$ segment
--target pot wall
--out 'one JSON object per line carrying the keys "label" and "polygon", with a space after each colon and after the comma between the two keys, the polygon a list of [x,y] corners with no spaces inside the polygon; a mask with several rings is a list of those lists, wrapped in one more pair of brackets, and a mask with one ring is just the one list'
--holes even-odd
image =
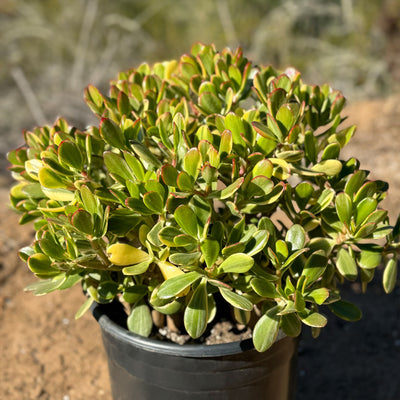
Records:
{"label": "pot wall", "polygon": [[111,307],[102,305],[96,307],[93,312],[101,327],[104,345],[107,353],[112,391],[114,400],[188,400],[233,400],[237,399],[278,400],[290,400],[294,398],[294,386],[296,375],[297,353],[298,339],[286,337],[276,342],[267,352],[259,353],[253,348],[251,340],[218,345],[180,345],[155,341],[132,334],[113,321],[119,318],[113,316]]}

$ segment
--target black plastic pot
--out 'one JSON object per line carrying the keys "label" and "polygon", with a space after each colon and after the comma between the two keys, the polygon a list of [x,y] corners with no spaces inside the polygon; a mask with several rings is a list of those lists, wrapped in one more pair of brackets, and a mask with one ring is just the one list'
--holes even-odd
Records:
{"label": "black plastic pot", "polygon": [[290,400],[294,398],[294,388],[297,372],[297,339],[286,337],[277,341],[267,352],[259,353],[253,348],[251,339],[232,343],[213,345],[181,345],[153,340],[136,335],[123,328],[126,315],[114,305],[96,305],[92,311],[101,328],[104,345],[107,353],[113,400],[225,400],[245,399],[264,400]]}

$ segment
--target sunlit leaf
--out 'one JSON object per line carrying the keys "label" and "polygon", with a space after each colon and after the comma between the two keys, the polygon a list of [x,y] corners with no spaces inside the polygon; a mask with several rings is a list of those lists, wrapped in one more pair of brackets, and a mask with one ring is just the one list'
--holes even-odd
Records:
{"label": "sunlit leaf", "polygon": [[185,310],[184,317],[184,322],[185,328],[189,334],[193,338],[197,338],[201,336],[204,332],[206,328],[208,319],[208,303],[207,288],[206,290],[207,283],[205,279],[203,279],[198,286],[195,291],[188,305]]}

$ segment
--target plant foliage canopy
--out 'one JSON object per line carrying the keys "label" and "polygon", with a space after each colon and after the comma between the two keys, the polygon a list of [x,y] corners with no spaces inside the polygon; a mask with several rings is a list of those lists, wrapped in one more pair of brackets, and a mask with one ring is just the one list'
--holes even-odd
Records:
{"label": "plant foliage canopy", "polygon": [[11,205],[21,214],[20,224],[34,222],[36,236],[32,246],[21,249],[20,255],[40,281],[27,288],[39,295],[81,284],[88,299],[76,315],[81,315],[93,302],[106,303],[120,297],[130,305],[129,330],[147,336],[152,330],[151,309],[163,314],[181,314],[187,331],[194,339],[200,337],[214,317],[220,301],[228,303],[239,323],[247,323],[257,317],[252,336],[257,350],[266,351],[274,341],[280,328],[288,336],[299,336],[303,324],[312,327],[315,336],[327,322],[323,309],[327,308],[345,320],[356,320],[362,317],[358,307],[340,298],[340,285],[347,281],[360,280],[365,290],[379,265],[386,265],[383,284],[387,292],[393,290],[397,271],[396,261],[400,223],[390,226],[387,212],[379,207],[387,192],[386,182],[370,180],[355,158],[341,160],[340,153],[356,131],[354,126],[342,127],[345,118],[340,115],[345,103],[344,96],[327,85],[311,86],[302,82],[299,72],[291,68],[282,72],[271,68],[252,65],[240,49],[217,51],[214,46],[195,43],[189,53],[176,60],[141,66],[119,74],[106,96],[90,84],[85,91],[85,101],[99,120],[99,124],[81,131],[59,118],[54,125],[23,132],[26,145],[9,153],[10,169],[17,182],[10,192]]}

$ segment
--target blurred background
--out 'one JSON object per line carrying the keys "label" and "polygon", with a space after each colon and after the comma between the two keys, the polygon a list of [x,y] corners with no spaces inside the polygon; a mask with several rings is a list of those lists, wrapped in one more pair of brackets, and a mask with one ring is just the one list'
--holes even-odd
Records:
{"label": "blurred background", "polygon": [[302,72],[304,80],[310,83],[320,84],[326,82],[343,91],[349,100],[386,95],[397,89],[400,81],[400,64],[395,56],[400,49],[399,29],[400,0],[242,0],[112,0],[0,0],[0,123],[2,167],[6,151],[20,143],[22,130],[54,121],[57,116],[65,116],[72,124],[83,127],[91,121],[91,113],[82,100],[83,89],[89,82],[106,91],[109,81],[121,70],[136,66],[145,61],[150,63],[178,57],[189,50],[193,42],[215,43],[218,49],[241,46],[248,57],[256,63],[269,64],[281,68],[293,66]]}
{"label": "blurred background", "polygon": [[[241,46],[246,56],[256,64],[269,64],[282,69],[291,66],[302,72],[303,80],[311,84],[327,83],[342,91],[349,101],[349,106],[343,113],[350,116],[346,123],[358,123],[359,130],[344,157],[355,155],[366,169],[372,170],[371,178],[389,180],[391,191],[386,206],[392,215],[400,211],[400,55],[400,0],[46,0],[0,0],[0,202],[6,204],[11,180],[7,169],[6,152],[22,143],[22,130],[49,123],[61,116],[80,128],[96,121],[83,100],[83,90],[90,82],[106,93],[109,81],[121,70],[137,66],[145,61],[150,63],[179,57],[188,52],[194,42],[214,43],[218,49]],[[98,328],[89,314],[75,322],[73,316],[84,300],[80,288],[39,297],[24,293],[23,288],[36,280],[24,264],[18,260],[17,249],[32,242],[33,232],[30,227],[17,227],[18,216],[3,207],[0,212],[0,346],[3,350],[0,359],[0,398],[9,400],[51,400],[110,399],[107,365]],[[385,296],[378,277],[366,296],[360,296],[360,286],[357,282],[348,287],[345,298],[359,305],[365,314],[360,322],[350,324],[331,317],[320,338],[313,340],[308,331],[304,334],[300,349],[297,400],[400,400],[400,382],[398,378],[398,362],[400,358],[400,288]]]}

